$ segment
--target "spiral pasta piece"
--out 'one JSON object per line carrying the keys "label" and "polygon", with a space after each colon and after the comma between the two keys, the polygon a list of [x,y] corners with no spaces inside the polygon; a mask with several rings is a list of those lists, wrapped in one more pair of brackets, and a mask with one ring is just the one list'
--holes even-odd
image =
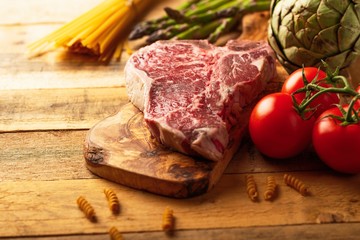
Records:
{"label": "spiral pasta piece", "polygon": [[168,207],[167,206],[163,214],[162,223],[162,227],[163,231],[168,232],[169,232],[173,231],[174,227],[174,221],[173,210]]}
{"label": "spiral pasta piece", "polygon": [[284,174],[284,182],[289,186],[296,190],[301,194],[304,196],[308,194],[309,192],[308,187],[301,181],[297,178],[289,174]]}
{"label": "spiral pasta piece", "polygon": [[111,238],[111,240],[123,240],[122,234],[119,232],[117,228],[113,226],[113,228],[112,226],[109,230],[109,234]]}
{"label": "spiral pasta piece", "polygon": [[267,200],[272,200],[274,198],[276,190],[277,185],[274,177],[272,176],[268,176],[267,179],[267,185],[266,189],[264,193],[264,199]]}
{"label": "spiral pasta piece", "polygon": [[258,194],[256,184],[253,175],[246,175],[247,194],[252,201],[256,201],[258,198]]}
{"label": "spiral pasta piece", "polygon": [[120,211],[120,204],[118,198],[116,194],[112,189],[107,188],[103,190],[105,191],[104,192],[108,201],[109,207],[109,208],[114,214],[118,214]]}
{"label": "spiral pasta piece", "polygon": [[96,218],[94,209],[88,201],[82,196],[80,196],[79,198],[78,196],[77,203],[79,208],[85,215],[90,221],[96,221]]}

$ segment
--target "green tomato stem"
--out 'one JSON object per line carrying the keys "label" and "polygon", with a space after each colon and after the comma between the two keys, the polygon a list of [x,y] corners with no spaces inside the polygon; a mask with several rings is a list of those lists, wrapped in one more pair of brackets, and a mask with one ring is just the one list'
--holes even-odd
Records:
{"label": "green tomato stem", "polygon": [[[309,110],[307,108],[311,102],[312,102],[318,97],[323,94],[328,93],[335,93],[349,96],[353,97],[349,105],[348,110],[344,113],[343,120],[343,125],[354,123],[358,123],[360,121],[358,115],[357,117],[357,112],[354,108],[355,104],[360,98],[360,93],[359,93],[353,89],[347,79],[343,76],[339,75],[335,76],[331,75],[329,80],[335,85],[343,84],[343,87],[323,87],[319,85],[319,82],[313,81],[309,82],[305,79],[303,74],[304,87],[299,89],[293,93],[293,95],[301,92],[305,92],[305,97],[303,101],[298,105],[293,96],[295,108],[303,118],[305,112]],[[317,92],[311,96],[311,93],[315,91]],[[353,112],[355,116],[353,119]]]}
{"label": "green tomato stem", "polygon": [[[353,97],[349,105],[348,110],[346,113],[345,118],[344,124],[347,125],[351,123],[358,123],[360,119],[359,118],[358,113],[354,108],[355,103],[360,99],[360,94],[358,94],[354,97]],[[353,112],[355,117],[353,119],[353,114],[352,114]]]}

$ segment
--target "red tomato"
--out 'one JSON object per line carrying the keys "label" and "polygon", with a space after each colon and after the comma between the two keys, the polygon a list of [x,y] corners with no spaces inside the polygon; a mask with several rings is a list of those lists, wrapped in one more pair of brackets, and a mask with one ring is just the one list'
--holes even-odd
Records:
{"label": "red tomato", "polygon": [[[333,105],[339,103],[339,97],[334,93],[323,93],[308,105],[312,108],[317,107],[315,114],[316,117],[320,115],[324,111],[335,106]],[[290,94],[305,86],[303,81],[302,74],[303,69],[298,69],[288,76],[283,85],[281,92]],[[315,78],[318,73],[317,81],[321,80],[326,78],[326,73],[314,67],[305,67],[304,72],[306,79],[310,82]],[[293,94],[298,104],[300,104],[305,97],[305,92]],[[320,86],[324,87],[328,87],[332,86],[321,81]]]}
{"label": "red tomato", "polygon": [[[360,123],[347,125],[345,126],[340,125],[340,121],[329,116],[330,115],[343,116],[337,106],[322,113],[314,124],[312,140],[313,142],[314,148],[321,160],[334,170],[345,173],[360,173]],[[356,108],[360,107],[358,104]]]}
{"label": "red tomato", "polygon": [[307,148],[311,141],[312,126],[313,126],[315,119],[303,120],[294,109],[292,99],[289,94],[281,93],[273,93],[262,98],[255,106],[251,114],[249,124],[249,130],[252,140],[259,151],[264,154],[272,158],[278,158],[280,159],[292,157],[297,155]]}

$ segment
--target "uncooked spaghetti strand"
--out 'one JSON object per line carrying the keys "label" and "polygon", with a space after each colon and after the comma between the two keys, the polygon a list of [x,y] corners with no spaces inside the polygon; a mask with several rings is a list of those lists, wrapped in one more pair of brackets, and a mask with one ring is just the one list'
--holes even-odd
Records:
{"label": "uncooked spaghetti strand", "polygon": [[121,41],[117,46],[114,53],[114,58],[117,60],[115,61],[119,61],[121,58],[123,52],[124,42],[125,41]]}

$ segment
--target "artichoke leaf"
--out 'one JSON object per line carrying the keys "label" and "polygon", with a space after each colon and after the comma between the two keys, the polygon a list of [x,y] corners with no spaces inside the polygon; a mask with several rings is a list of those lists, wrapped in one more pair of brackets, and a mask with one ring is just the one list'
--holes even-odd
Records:
{"label": "artichoke leaf", "polygon": [[[293,14],[289,14],[285,16],[283,17],[285,18],[283,18],[281,23],[281,27],[285,27],[290,31],[294,32],[294,18]],[[281,29],[280,30],[281,32]]]}
{"label": "artichoke leaf", "polygon": [[335,11],[326,4],[325,5],[325,1],[321,1],[321,2],[317,11],[317,19],[319,24],[322,30],[323,29],[328,28],[339,23],[339,21],[341,18],[342,14],[336,11]]}
{"label": "artichoke leaf", "polygon": [[284,49],[285,57],[286,55],[287,59],[291,59],[291,62],[296,65],[301,69],[302,65],[307,66],[314,66],[319,62],[321,61],[323,55],[322,54],[318,54],[312,51],[310,51],[304,48],[293,47],[289,47],[289,48]]}
{"label": "artichoke leaf", "polygon": [[317,53],[325,55],[323,56],[325,57],[333,55],[339,52],[337,34],[339,26],[333,26],[326,29],[321,30],[318,34],[314,39],[311,46],[310,51],[316,52]]}
{"label": "artichoke leaf", "polygon": [[299,13],[302,12],[309,12],[311,14],[316,13],[317,9],[319,5],[319,1],[300,0],[299,0],[296,4],[293,10],[293,12]]}
{"label": "artichoke leaf", "polygon": [[286,15],[291,14],[291,12],[293,8],[293,7],[297,0],[288,0],[286,1],[281,1],[282,4],[277,5],[276,7],[279,7],[281,11],[281,15],[280,16],[282,20]]}
{"label": "artichoke leaf", "polygon": [[359,8],[356,10],[355,6],[351,5],[349,5],[342,18],[341,19],[341,24],[344,26],[348,26],[346,27],[357,29],[355,30],[360,31],[360,24],[359,19],[357,15],[359,13],[355,12],[358,10],[358,11],[360,10]]}
{"label": "artichoke leaf", "polygon": [[315,13],[309,18],[308,18],[304,28],[303,31],[299,31],[296,35],[297,37],[303,44],[307,49],[310,49],[312,43],[314,39],[317,35],[321,29],[317,22]]}
{"label": "artichoke leaf", "polygon": [[322,29],[319,24],[317,19],[317,15],[315,14],[311,15],[307,20],[307,22],[306,27],[309,28],[313,28],[313,30],[318,32],[319,31]]}
{"label": "artichoke leaf", "polygon": [[357,2],[359,3],[354,6],[356,15],[359,22],[360,20],[360,0]]}
{"label": "artichoke leaf", "polygon": [[[280,18],[281,12],[281,6],[282,6],[281,2],[273,8],[271,8],[271,13],[273,17],[270,19],[270,23],[271,27],[276,32],[278,32],[281,24],[281,16]],[[274,0],[273,3],[275,2]]]}
{"label": "artichoke leaf", "polygon": [[336,11],[340,14],[344,14],[344,13],[349,5],[350,4],[350,0],[326,0],[325,2],[327,6],[331,7],[332,9]]}
{"label": "artichoke leaf", "polygon": [[294,16],[294,30],[296,33],[305,29],[307,21],[307,19],[302,17],[303,16],[295,15]]}
{"label": "artichoke leaf", "polygon": [[279,41],[280,45],[284,48],[287,48],[295,45],[296,46],[301,47],[303,46],[301,42],[297,39],[293,32],[289,30],[286,26],[281,26],[280,29],[278,36]]}
{"label": "artichoke leaf", "polygon": [[345,66],[345,67],[349,66],[351,62],[357,55],[353,52],[349,50],[350,51],[345,51],[339,54],[332,56],[328,57],[325,59],[324,60],[328,65],[334,69],[338,66]]}
{"label": "artichoke leaf", "polygon": [[360,56],[360,36],[358,36],[358,38],[354,46],[354,48],[358,55],[359,54]]}
{"label": "artichoke leaf", "polygon": [[278,44],[278,42],[277,37],[276,39],[272,33],[272,31],[271,26],[268,30],[268,41],[270,45],[277,55],[277,56],[282,58],[283,60],[285,57],[285,56],[280,48]]}
{"label": "artichoke leaf", "polygon": [[360,30],[359,29],[357,30],[351,28],[347,28],[343,26],[340,26],[338,32],[339,46],[339,50],[341,51],[345,51],[354,48],[354,50],[360,53],[360,49],[359,46],[356,46],[356,41],[359,41],[359,34]]}
{"label": "artichoke leaf", "polygon": [[[351,5],[349,5],[343,17],[342,18],[340,23],[341,25],[339,29],[338,35],[339,41],[339,47],[340,51],[344,51],[349,49],[353,47],[358,39],[359,39],[360,31],[360,23],[357,17],[355,6]],[[359,48],[355,49],[355,51],[360,52]]]}

